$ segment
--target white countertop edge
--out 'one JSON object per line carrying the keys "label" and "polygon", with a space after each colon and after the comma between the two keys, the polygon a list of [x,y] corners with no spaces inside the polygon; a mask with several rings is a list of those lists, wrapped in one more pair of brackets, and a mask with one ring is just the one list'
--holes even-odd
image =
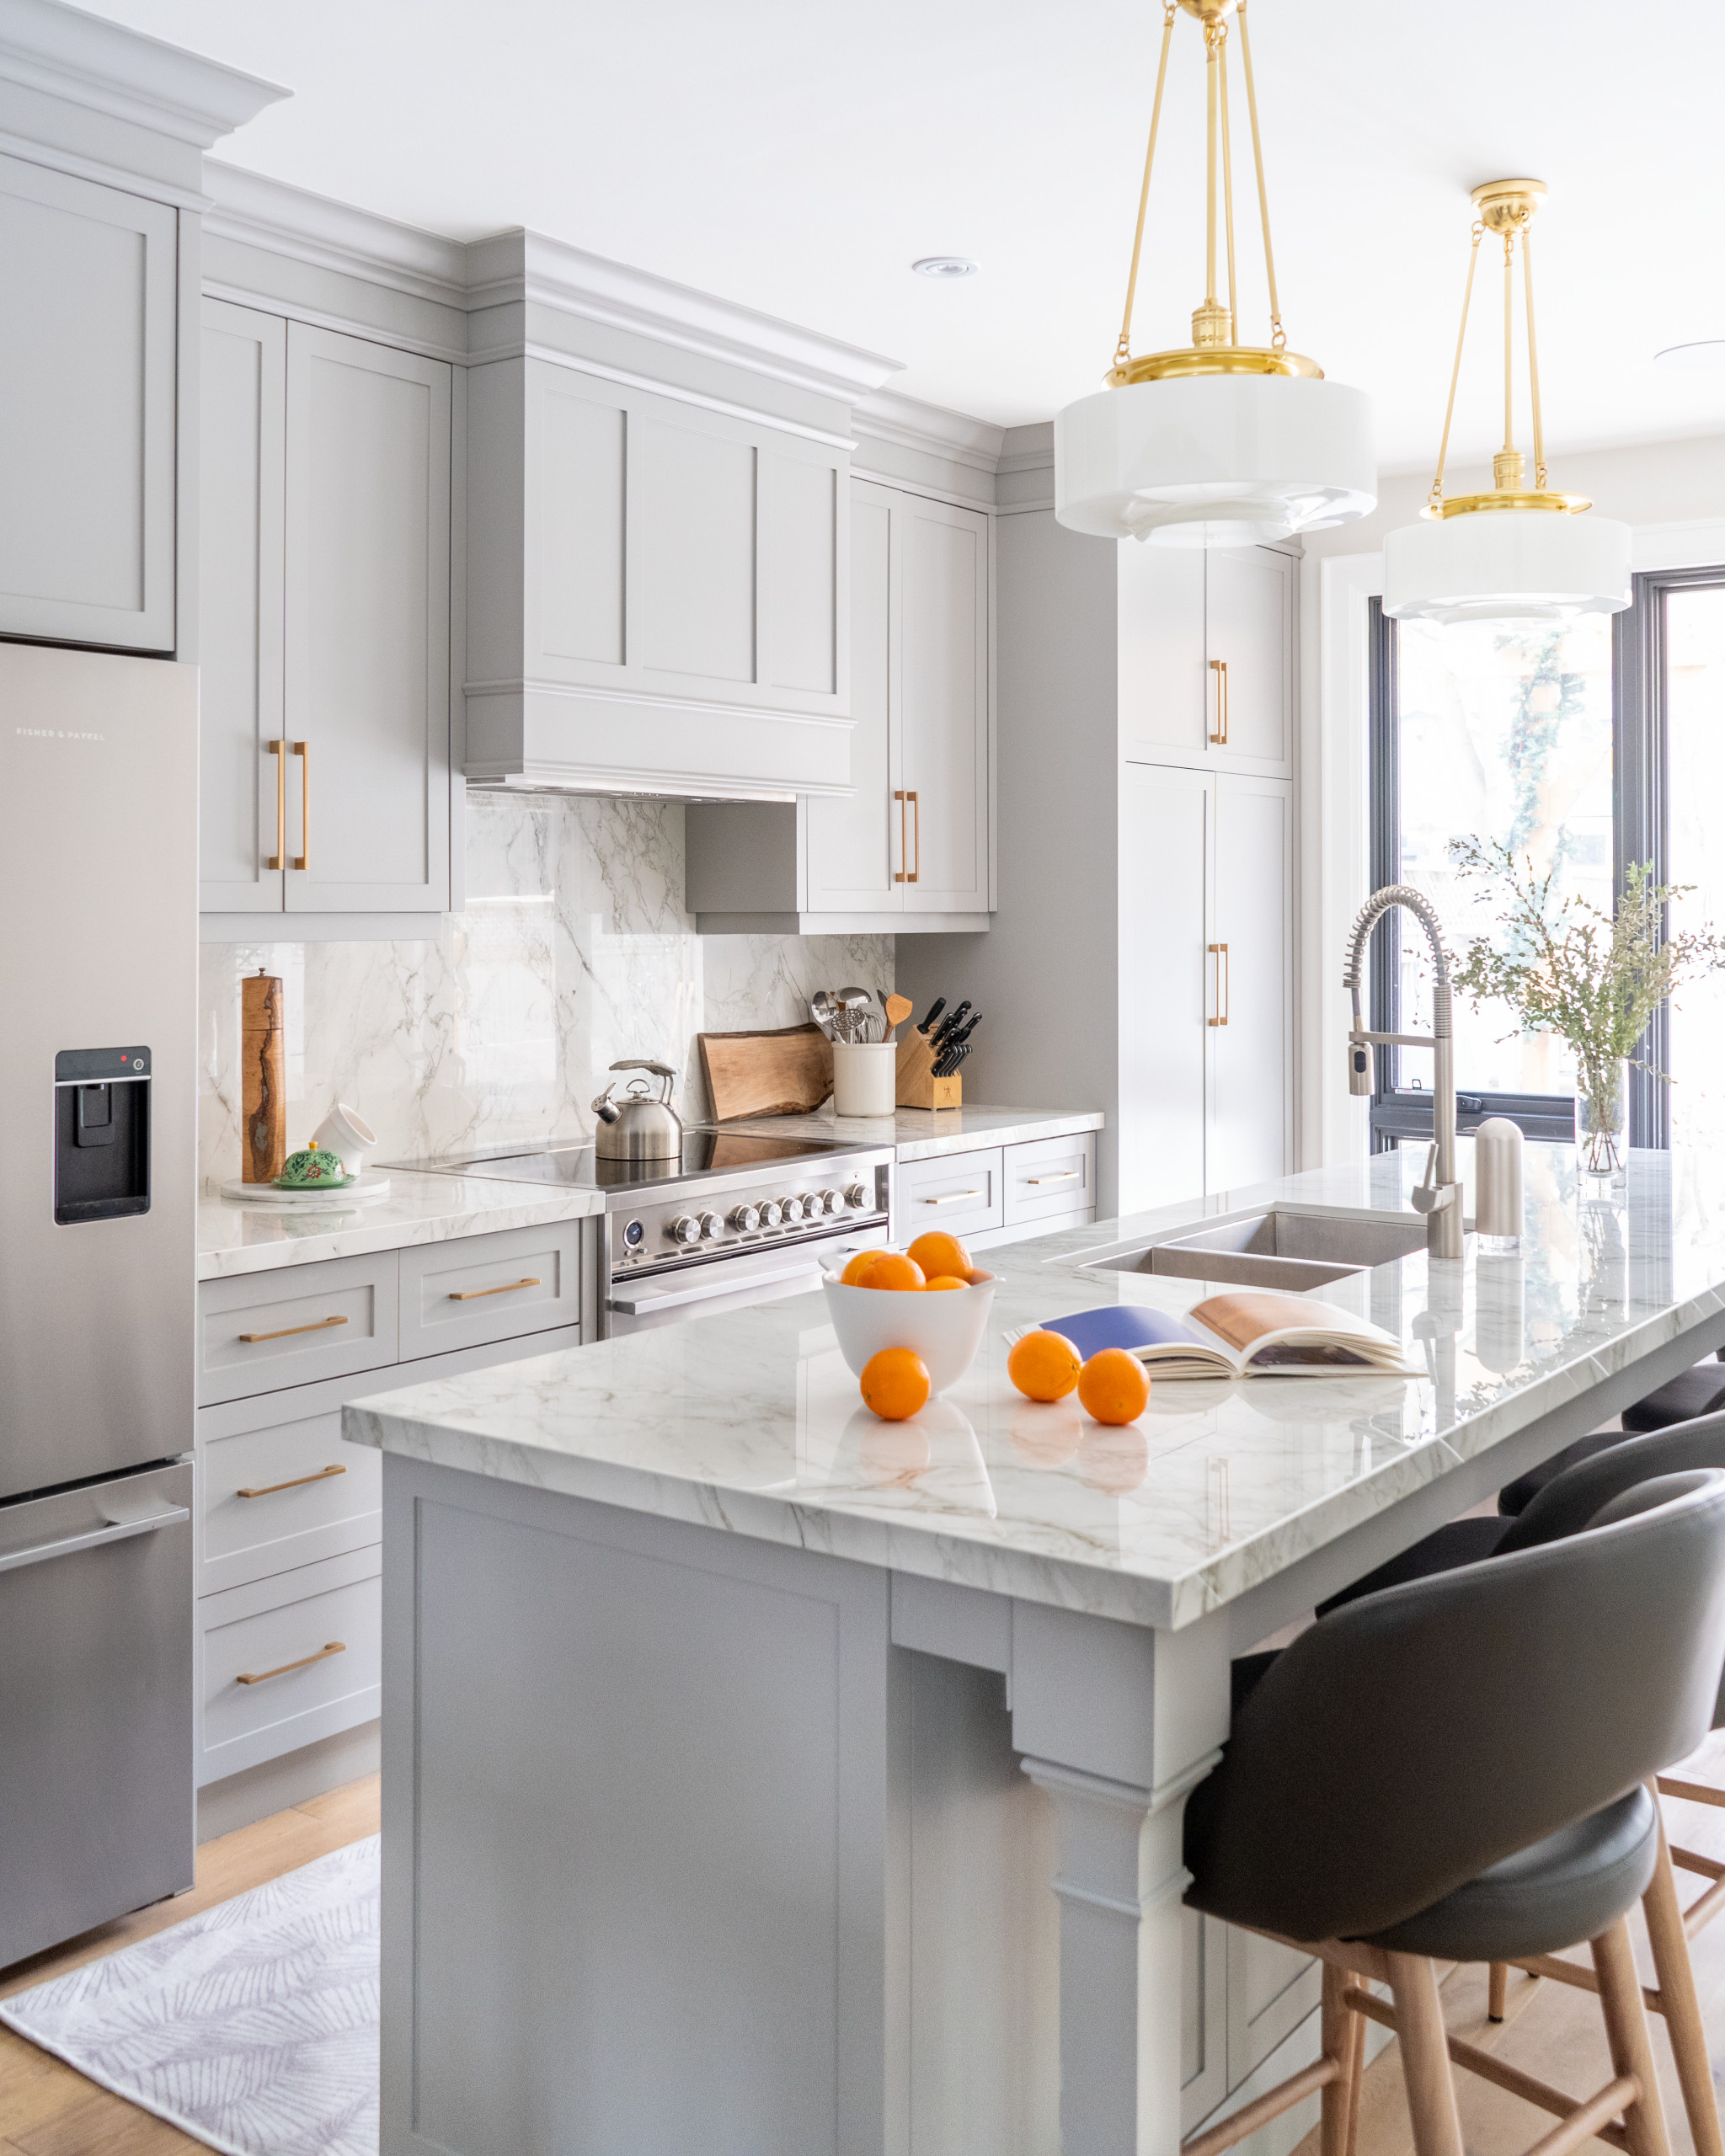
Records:
{"label": "white countertop edge", "polygon": [[1020,1109],[980,1103],[953,1110],[898,1109],[891,1118],[838,1118],[825,1109],[803,1115],[736,1118],[719,1128],[752,1134],[809,1138],[864,1145],[892,1145],[900,1163],[1101,1130],[1107,1120],[1102,1112]]}

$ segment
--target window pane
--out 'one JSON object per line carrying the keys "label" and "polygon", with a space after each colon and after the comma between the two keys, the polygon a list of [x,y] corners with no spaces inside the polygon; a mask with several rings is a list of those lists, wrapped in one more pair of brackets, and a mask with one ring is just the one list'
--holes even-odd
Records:
{"label": "window pane", "polygon": [[[1666,689],[1669,882],[1697,887],[1670,909],[1673,930],[1725,924],[1725,863],[1712,835],[1725,802],[1725,588],[1700,587],[1670,591],[1666,599]],[[1681,1188],[1690,1185],[1693,1170],[1711,1161],[1716,1171],[1725,1141],[1725,975],[1712,974],[1680,990],[1670,1006],[1671,1134]]]}
{"label": "window pane", "polygon": [[[1609,617],[1589,616],[1557,629],[1485,622],[1444,626],[1412,620],[1397,624],[1397,665],[1402,879],[1424,892],[1437,910],[1450,949],[1460,955],[1473,936],[1498,937],[1497,907],[1458,878],[1446,850],[1452,836],[1501,839],[1555,875],[1554,896],[1579,894],[1611,913],[1613,814],[1611,631]],[[1551,1093],[1573,1090],[1573,1059],[1554,1036],[1522,1034],[1506,1006],[1474,1009],[1458,996],[1455,1011],[1457,1088]],[[1402,923],[1401,1029],[1430,1030],[1430,958],[1422,936]],[[1398,1086],[1432,1086],[1431,1056],[1420,1050],[1397,1050]]]}

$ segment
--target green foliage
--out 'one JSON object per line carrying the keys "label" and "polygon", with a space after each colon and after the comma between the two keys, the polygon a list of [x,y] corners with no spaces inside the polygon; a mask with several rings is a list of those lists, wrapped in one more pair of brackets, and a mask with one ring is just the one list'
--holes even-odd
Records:
{"label": "green foliage", "polygon": [[1664,911],[1669,901],[1694,888],[1654,884],[1651,863],[1632,864],[1612,917],[1580,897],[1553,898],[1554,871],[1538,875],[1531,859],[1504,843],[1466,837],[1449,843],[1459,876],[1483,884],[1497,901],[1507,948],[1477,937],[1459,960],[1452,957],[1454,987],[1476,1006],[1500,1000],[1528,1030],[1557,1033],[1577,1055],[1580,1089],[1599,1113],[1615,1122],[1619,1069],[1625,1059],[1652,1070],[1636,1053],[1653,1014],[1682,982],[1725,967],[1725,940],[1711,926],[1667,937]]}

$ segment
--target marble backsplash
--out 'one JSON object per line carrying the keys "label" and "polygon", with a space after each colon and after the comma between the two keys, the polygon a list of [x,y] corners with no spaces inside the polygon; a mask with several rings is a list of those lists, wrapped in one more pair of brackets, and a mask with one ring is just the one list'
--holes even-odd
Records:
{"label": "marble backsplash", "polygon": [[816,988],[892,986],[895,944],[890,937],[697,937],[684,905],[683,808],[676,803],[474,793],[467,801],[466,910],[444,919],[438,942],[204,943],[200,992],[200,1170],[207,1187],[239,1173],[239,979],[260,968],[283,979],[286,996],[289,1145],[303,1145],[337,1099],[355,1108],[378,1134],[381,1158],[414,1157],[535,1137],[590,1135],[590,1106],[615,1059],[650,1055],[680,1069],[676,1103],[687,1121],[707,1115],[696,1034],[802,1022]]}

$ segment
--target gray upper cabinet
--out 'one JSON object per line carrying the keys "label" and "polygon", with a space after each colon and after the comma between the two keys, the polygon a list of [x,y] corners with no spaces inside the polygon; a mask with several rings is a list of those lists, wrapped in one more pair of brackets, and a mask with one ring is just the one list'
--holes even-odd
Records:
{"label": "gray upper cabinet", "polygon": [[0,285],[8,296],[0,355],[0,633],[142,651],[172,652],[175,644],[174,594],[178,216],[170,205],[9,157],[0,157]]}
{"label": "gray upper cabinet", "polygon": [[986,515],[868,481],[850,483],[850,654],[852,793],[836,797],[803,796],[795,805],[691,806],[687,816],[687,904],[703,932],[909,932],[986,928],[990,907],[992,832],[990,788],[990,530]]}
{"label": "gray upper cabinet", "polygon": [[842,789],[849,777],[847,450],[832,443],[546,360],[496,361],[472,370],[469,391],[466,773],[478,782],[729,794]]}
{"label": "gray upper cabinet", "polygon": [[450,903],[448,692],[451,383],[448,364],[211,300],[204,306],[200,606],[203,675],[201,905],[206,912],[331,917],[437,914]]}
{"label": "gray upper cabinet", "polygon": [[1278,777],[1291,777],[1295,641],[1295,619],[1296,559],[1276,549],[1255,547],[1208,551],[1125,544],[1118,549],[1119,707],[1122,754],[1135,760],[1205,766]]}

